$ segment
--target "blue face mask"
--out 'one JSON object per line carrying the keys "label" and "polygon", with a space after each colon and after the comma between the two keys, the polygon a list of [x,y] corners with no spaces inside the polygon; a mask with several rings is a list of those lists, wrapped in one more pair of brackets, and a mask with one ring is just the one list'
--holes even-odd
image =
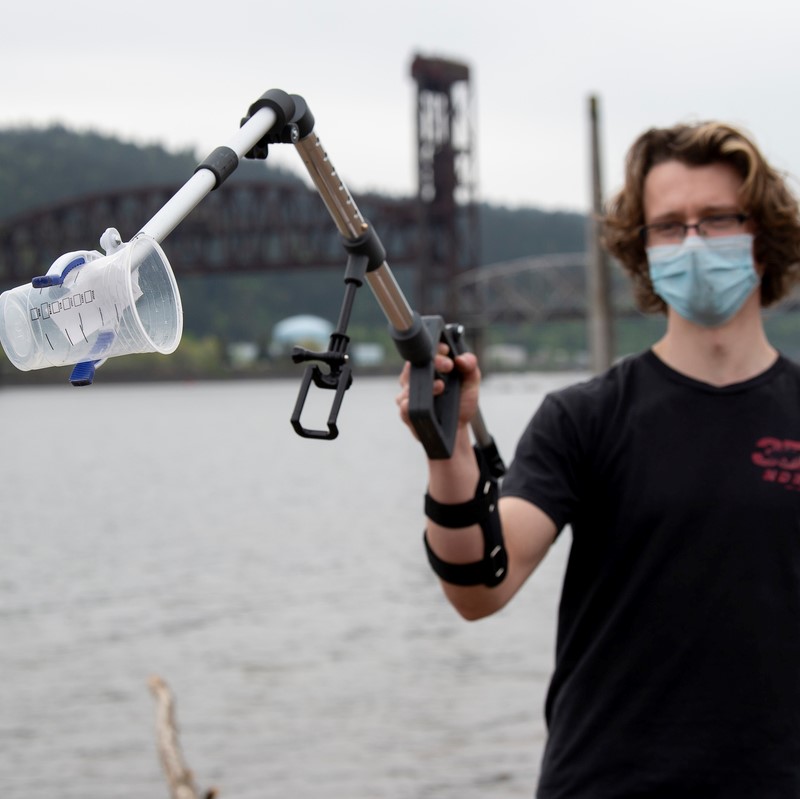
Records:
{"label": "blue face mask", "polygon": [[652,283],[656,294],[685,319],[706,327],[718,327],[733,317],[743,305],[760,281],[754,267],[752,252],[753,235],[748,234],[707,238],[696,236],[687,237],[680,245],[660,245],[646,248]]}

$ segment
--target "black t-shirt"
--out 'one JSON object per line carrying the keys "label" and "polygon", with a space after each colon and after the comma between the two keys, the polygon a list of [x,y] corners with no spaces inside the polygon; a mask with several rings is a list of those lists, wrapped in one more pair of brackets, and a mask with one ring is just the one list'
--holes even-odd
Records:
{"label": "black t-shirt", "polygon": [[760,799],[800,797],[800,368],[783,357],[759,377],[721,389],[684,377],[648,352],[624,361],[602,376],[547,396],[521,439],[502,488],[503,494],[521,497],[539,506],[560,528],[571,525],[573,540],[560,603],[555,669],[545,704],[549,732],[538,795],[542,799],[625,797],[714,797]]}

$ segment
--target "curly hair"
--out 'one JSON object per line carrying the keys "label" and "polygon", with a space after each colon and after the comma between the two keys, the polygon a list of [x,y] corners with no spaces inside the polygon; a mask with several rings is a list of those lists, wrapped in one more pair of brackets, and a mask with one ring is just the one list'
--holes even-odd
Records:
{"label": "curly hair", "polygon": [[624,186],[607,204],[602,223],[604,246],[621,264],[631,277],[636,305],[644,312],[666,312],[666,304],[654,291],[650,278],[641,226],[645,223],[643,201],[645,177],[655,165],[675,159],[689,166],[700,166],[721,162],[731,165],[742,178],[739,197],[743,210],[747,212],[755,224],[754,258],[763,269],[761,284],[761,306],[766,307],[783,298],[800,275],[800,213],[797,202],[780,174],[768,164],[753,142],[739,130],[724,123],[710,121],[693,124],[680,124],[670,128],[648,130],[635,141],[627,154]]}

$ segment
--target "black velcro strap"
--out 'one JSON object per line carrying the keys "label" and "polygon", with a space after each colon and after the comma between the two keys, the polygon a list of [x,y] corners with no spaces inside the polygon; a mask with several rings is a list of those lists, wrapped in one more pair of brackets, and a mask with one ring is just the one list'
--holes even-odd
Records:
{"label": "black velcro strap", "polygon": [[455,564],[445,561],[438,557],[429,544],[426,533],[423,538],[429,563],[435,574],[442,580],[451,584],[462,586],[472,586],[484,584],[490,587],[496,586],[505,578],[507,570],[507,554],[503,545],[501,533],[499,543],[482,560],[464,564]]}
{"label": "black velcro strap", "polygon": [[490,502],[492,490],[492,481],[481,476],[478,483],[475,496],[469,501],[458,504],[448,504],[440,503],[426,493],[425,498],[425,514],[430,520],[443,527],[450,528],[463,528],[480,523],[490,511]]}

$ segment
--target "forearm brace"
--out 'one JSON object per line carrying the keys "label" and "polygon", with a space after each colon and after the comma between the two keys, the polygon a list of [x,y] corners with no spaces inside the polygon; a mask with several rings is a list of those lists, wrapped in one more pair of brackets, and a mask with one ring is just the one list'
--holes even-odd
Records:
{"label": "forearm brace", "polygon": [[496,586],[505,578],[507,571],[507,553],[505,549],[498,507],[498,481],[490,475],[488,467],[479,448],[475,445],[474,449],[480,470],[480,475],[473,500],[458,504],[441,504],[425,493],[425,514],[434,523],[447,528],[465,528],[477,524],[481,528],[484,544],[484,556],[482,560],[464,564],[449,563],[439,558],[430,547],[426,529],[424,541],[429,562],[434,572],[445,582],[462,586],[486,585],[490,587]]}

